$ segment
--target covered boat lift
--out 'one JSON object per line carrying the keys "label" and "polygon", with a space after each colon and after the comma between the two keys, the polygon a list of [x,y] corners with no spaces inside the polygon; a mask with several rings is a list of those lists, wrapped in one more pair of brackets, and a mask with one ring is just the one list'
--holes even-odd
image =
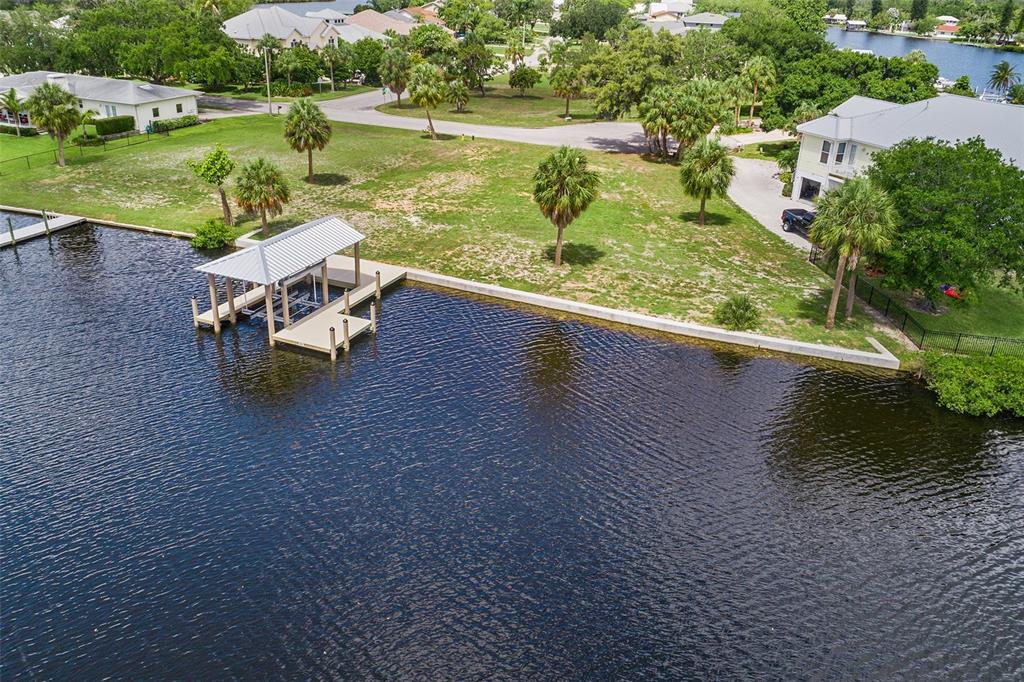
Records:
{"label": "covered boat lift", "polygon": [[[362,273],[364,262],[360,260],[359,245],[366,237],[337,216],[328,216],[296,227],[266,240],[195,268],[207,275],[211,308],[200,314],[196,298],[192,299],[193,322],[196,327],[209,326],[219,335],[223,321],[235,324],[239,313],[251,312],[262,300],[267,322],[269,342],[272,347],[278,342],[327,353],[336,358],[338,346],[348,350],[351,339],[365,331],[376,331],[376,308],[371,306],[369,320],[351,315],[351,308],[372,296],[380,298],[382,288],[405,277],[405,271],[385,264],[366,262],[376,269],[374,276],[366,279]],[[320,307],[292,323],[289,287],[307,278],[319,280],[322,293]],[[346,287],[343,297],[330,302],[329,285],[332,281]],[[226,279],[227,301],[219,302],[216,279],[219,275]],[[281,304],[283,329],[276,330],[275,294]],[[236,297],[234,292],[235,279],[252,286]],[[351,247],[352,257],[335,255]]]}

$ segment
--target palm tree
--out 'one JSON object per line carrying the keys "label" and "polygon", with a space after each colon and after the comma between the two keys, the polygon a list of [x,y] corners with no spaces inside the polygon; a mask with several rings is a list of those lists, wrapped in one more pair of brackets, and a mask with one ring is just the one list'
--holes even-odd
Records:
{"label": "palm tree", "polygon": [[[586,86],[586,82],[581,69],[576,63],[566,63],[556,63],[551,72],[549,81],[553,91],[557,96],[564,98],[566,102],[565,117],[570,117],[570,100],[581,97]],[[563,46],[564,43],[557,43]]]}
{"label": "palm tree", "polygon": [[586,156],[580,151],[569,147],[563,146],[541,161],[533,178],[534,182],[533,197],[542,212],[557,228],[557,236],[554,261],[556,267],[561,265],[564,229],[583,213],[596,197],[599,178],[597,173],[588,169]]}
{"label": "palm tree", "polygon": [[53,82],[46,82],[38,86],[25,103],[35,124],[47,130],[51,137],[55,137],[58,144],[58,166],[65,167],[64,141],[68,136],[80,123],[82,115],[78,107],[78,100],[74,95]]}
{"label": "palm tree", "polygon": [[1019,84],[1019,83],[1010,86],[1007,91],[1007,96],[1010,104],[1019,105],[1024,105],[1024,84]]}
{"label": "palm tree", "polygon": [[750,59],[743,67],[743,73],[752,85],[752,98],[748,117],[752,120],[755,106],[760,88],[767,90],[774,86],[776,82],[776,70],[771,60],[764,56],[758,55]]}
{"label": "palm tree", "polygon": [[711,133],[714,127],[730,117],[732,113],[729,108],[724,88],[721,82],[705,79],[696,79],[687,82],[680,86],[674,96],[674,114],[671,133],[678,143],[677,158],[681,159],[686,149]]}
{"label": "palm tree", "polygon": [[413,69],[409,84],[410,98],[415,105],[424,108],[427,114],[429,131],[433,140],[438,140],[430,114],[430,109],[437,106],[446,99],[446,85],[439,70],[430,63],[422,62]]}
{"label": "palm tree", "polygon": [[469,99],[469,87],[462,78],[457,78],[447,83],[446,100],[455,107],[457,112],[462,112]]}
{"label": "palm tree", "polygon": [[641,102],[639,106],[639,113],[642,126],[650,148],[657,148],[659,156],[663,158],[667,156],[669,152],[668,137],[677,115],[675,104],[673,100],[673,92],[670,88],[662,86],[653,89]]}
{"label": "palm tree", "polygon": [[825,326],[828,330],[833,328],[841,290],[844,270],[849,269],[851,273],[847,292],[846,313],[848,318],[852,313],[856,282],[856,267],[861,256],[887,249],[892,240],[896,225],[896,215],[891,197],[883,190],[875,186],[866,178],[852,178],[824,195],[818,202],[817,213],[809,236],[813,242],[826,249],[835,250],[839,258]]}
{"label": "palm tree", "polygon": [[991,88],[1001,92],[1005,92],[1014,84],[1019,82],[1020,78],[1015,69],[1008,61],[1004,60],[995,65],[988,84]]}
{"label": "palm tree", "polygon": [[13,117],[14,125],[16,132],[16,136],[20,137],[20,125],[19,114],[25,102],[19,98],[15,89],[11,88],[7,92],[0,95],[0,106],[6,109]]}
{"label": "palm tree", "polygon": [[513,68],[520,62],[523,61],[525,54],[525,49],[521,39],[510,32],[507,41],[505,51],[505,57]]}
{"label": "palm tree", "polygon": [[99,115],[98,111],[91,109],[83,111],[81,118],[82,136],[84,140],[87,133],[86,130],[86,125],[94,125]]}
{"label": "palm tree", "polygon": [[397,107],[401,110],[401,94],[407,87],[412,66],[409,53],[398,47],[392,47],[383,54],[379,71],[382,83],[388,87],[397,97]]}
{"label": "palm tree", "polygon": [[683,154],[680,170],[680,181],[685,193],[694,198],[700,199],[699,224],[702,228],[705,224],[705,205],[708,198],[725,195],[735,171],[733,161],[724,145],[718,141],[703,137]]}
{"label": "palm tree", "polygon": [[323,150],[330,140],[332,132],[331,126],[323,112],[310,98],[302,98],[295,101],[290,107],[285,120],[284,136],[292,149],[299,152],[306,151],[308,164],[307,181],[313,183],[313,150]]}
{"label": "palm tree", "polygon": [[292,76],[295,71],[299,70],[302,66],[297,53],[292,50],[288,50],[283,52],[277,60],[277,68],[281,69],[285,73],[288,86],[290,87],[292,83]]}
{"label": "palm tree", "polygon": [[284,204],[288,202],[290,197],[289,187],[281,170],[267,159],[261,157],[242,167],[236,183],[236,201],[244,211],[260,212],[263,236],[269,236],[268,214],[272,217],[282,213]]}
{"label": "palm tree", "polygon": [[742,75],[737,75],[725,80],[723,88],[725,93],[732,102],[734,111],[734,127],[740,128],[740,113],[741,105],[745,97],[749,96],[751,86],[748,80]]}

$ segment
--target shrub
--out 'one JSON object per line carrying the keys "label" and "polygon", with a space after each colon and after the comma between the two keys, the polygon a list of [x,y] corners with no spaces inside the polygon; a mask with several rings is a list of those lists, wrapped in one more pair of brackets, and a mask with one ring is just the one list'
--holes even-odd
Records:
{"label": "shrub", "polygon": [[923,371],[928,387],[937,394],[939,404],[954,411],[975,416],[994,416],[1004,412],[1024,418],[1024,359],[1006,356],[982,357],[960,356],[929,352],[925,357]]}
{"label": "shrub", "polygon": [[160,121],[153,121],[151,125],[153,132],[165,132],[182,128],[198,125],[199,119],[197,115],[187,115],[178,118],[168,119]]}
{"label": "shrub", "polygon": [[[0,124],[0,134],[18,135],[18,131],[15,126]],[[20,136],[35,136],[39,134],[39,132],[36,128],[28,127],[30,128],[22,127],[20,130]]]}
{"label": "shrub", "polygon": [[97,119],[95,122],[96,133],[101,136],[116,134],[129,131],[135,129],[135,119],[131,116],[116,116]]}
{"label": "shrub", "polygon": [[220,218],[211,218],[197,229],[194,236],[191,241],[192,246],[198,249],[218,249],[230,245],[233,241],[233,236],[231,231]]}
{"label": "shrub", "polygon": [[745,331],[757,327],[760,322],[760,312],[748,296],[744,295],[734,295],[719,305],[715,311],[714,318],[717,323],[735,331]]}

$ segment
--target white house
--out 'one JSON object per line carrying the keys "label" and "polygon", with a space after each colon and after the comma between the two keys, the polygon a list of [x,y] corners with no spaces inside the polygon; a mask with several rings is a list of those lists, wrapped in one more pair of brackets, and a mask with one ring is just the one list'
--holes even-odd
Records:
{"label": "white house", "polygon": [[1024,169],[1024,107],[993,103],[956,95],[940,95],[934,98],[903,105],[856,95],[822,117],[796,126],[802,139],[793,180],[793,199],[811,199],[867,169],[875,152],[911,138],[933,138],[949,142],[981,137],[987,146],[1001,152],[1005,161]]}
{"label": "white house", "polygon": [[[44,82],[54,82],[78,97],[78,106],[82,111],[91,110],[98,112],[98,118],[118,116],[131,116],[135,118],[136,129],[142,131],[152,122],[198,114],[196,96],[203,93],[197,91],[118,79],[43,71],[33,71],[0,78],[0,91],[5,92],[13,88],[21,99],[26,99]],[[5,110],[0,115],[0,122],[11,123],[13,116]],[[23,112],[21,116],[23,124],[32,125]]]}
{"label": "white house", "polygon": [[945,24],[953,26],[957,26],[960,20],[956,17],[949,15],[941,15],[934,18],[940,24]]}
{"label": "white house", "polygon": [[706,12],[686,16],[681,19],[687,29],[702,28],[714,31],[720,30],[722,26],[730,17],[719,14]]}

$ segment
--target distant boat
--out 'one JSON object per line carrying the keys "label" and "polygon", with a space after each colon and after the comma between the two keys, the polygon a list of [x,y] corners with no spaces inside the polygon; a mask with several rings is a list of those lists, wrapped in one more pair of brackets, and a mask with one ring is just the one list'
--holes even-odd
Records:
{"label": "distant boat", "polygon": [[982,101],[1003,104],[1007,102],[1007,98],[1004,94],[997,92],[990,92],[986,89],[979,95],[978,99]]}
{"label": "distant boat", "polygon": [[869,49],[843,48],[856,54],[870,55],[874,55],[873,51]]}

